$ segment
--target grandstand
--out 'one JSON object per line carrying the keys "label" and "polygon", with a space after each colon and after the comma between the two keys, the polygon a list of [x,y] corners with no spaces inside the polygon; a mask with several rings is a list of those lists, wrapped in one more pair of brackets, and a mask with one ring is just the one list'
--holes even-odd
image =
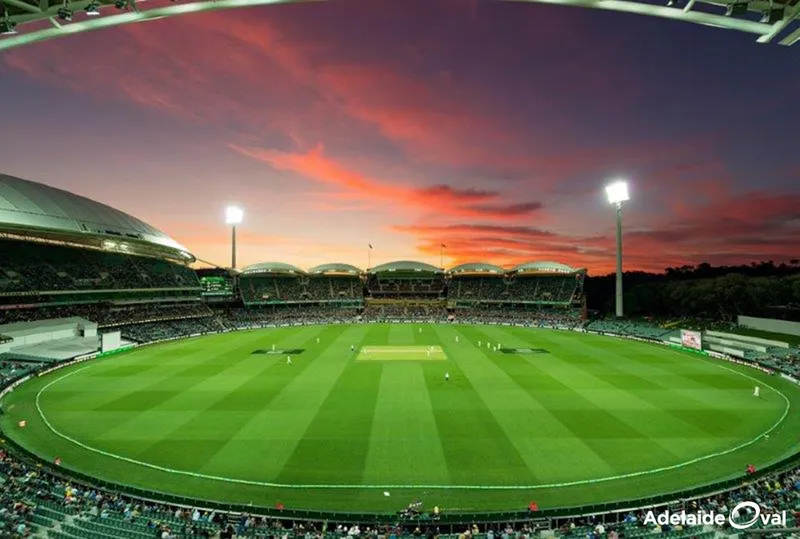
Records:
{"label": "grandstand", "polygon": [[[196,260],[186,248],[159,230],[123,212],[78,195],[11,176],[0,175],[0,290],[0,325],[3,329],[5,351],[28,356],[64,359],[99,349],[97,331],[159,321],[204,317],[210,317],[212,313],[201,301],[201,286],[196,274],[188,265]],[[35,344],[19,344],[34,339],[34,335],[61,335],[56,339],[46,338]],[[84,334],[90,326],[94,335]]]}
{"label": "grandstand", "polygon": [[432,299],[442,297],[445,291],[445,272],[441,269],[426,263],[411,261],[397,261],[376,266],[367,271],[366,287],[369,294],[372,298],[395,299]]}
{"label": "grandstand", "polygon": [[467,316],[472,319],[508,316],[508,312],[519,311],[530,313],[517,316],[528,321],[539,315],[555,315],[567,318],[566,323],[585,315],[585,300],[583,294],[583,283],[586,273],[586,269],[578,269],[552,262],[532,262],[519,265],[507,271],[489,264],[477,263],[462,264],[449,270],[447,305],[460,317]]}
{"label": "grandstand", "polygon": [[363,306],[363,285],[361,279],[361,271],[356,267],[344,264],[327,264],[315,267],[307,272],[295,266],[276,262],[265,262],[245,267],[239,276],[239,289],[244,306],[303,304],[335,304],[341,307],[357,308]]}

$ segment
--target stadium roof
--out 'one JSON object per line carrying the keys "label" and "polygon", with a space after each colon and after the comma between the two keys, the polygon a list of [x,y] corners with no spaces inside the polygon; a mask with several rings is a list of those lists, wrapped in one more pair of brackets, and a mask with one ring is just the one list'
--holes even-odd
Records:
{"label": "stadium roof", "polygon": [[474,262],[476,263],[464,263],[449,269],[447,273],[451,274],[474,273],[505,274],[506,270],[499,266],[486,263]]}
{"label": "stadium roof", "polygon": [[[157,253],[175,255],[182,260],[195,261],[186,248],[156,228],[130,215],[106,205],[61,189],[11,176],[0,174],[0,231],[38,238],[75,242],[85,244],[93,243],[109,250],[126,251],[130,248],[134,253],[143,245],[154,247]],[[98,240],[103,239],[102,246]]]}
{"label": "stadium roof", "polygon": [[573,268],[567,265],[550,261],[542,261],[540,262],[530,262],[521,264],[511,269],[508,273],[573,273],[584,272],[586,269]]}
{"label": "stadium roof", "polygon": [[306,275],[305,271],[298,267],[290,264],[278,262],[264,262],[247,266],[241,270],[241,274],[267,273],[290,274]]}
{"label": "stadium roof", "polygon": [[438,273],[443,273],[442,269],[426,263],[414,261],[396,261],[382,264],[368,270],[368,273],[401,272],[415,272]]}
{"label": "stadium roof", "polygon": [[341,263],[329,263],[327,264],[322,264],[314,267],[308,270],[308,274],[319,274],[334,273],[343,274],[341,273],[359,275],[363,273],[361,269],[349,264]]}
{"label": "stadium roof", "polygon": [[[69,12],[85,11],[90,7],[99,8],[94,17],[70,17],[68,21],[58,15],[61,8],[67,9],[67,4],[59,0],[3,0],[0,4],[0,21],[10,35],[0,36],[0,50],[93,30],[187,14],[249,6],[291,3],[299,0],[200,0],[168,4],[138,0],[124,0],[121,5],[126,9],[114,9],[115,2],[111,0],[73,0],[68,3]],[[777,41],[782,45],[791,45],[800,40],[800,29],[796,23],[800,11],[797,0],[751,0],[745,3],[738,0],[692,0],[674,5],[655,4],[642,0],[518,0],[598,9],[663,18],[744,32],[757,36],[757,41],[763,43]],[[753,20],[755,15],[765,14],[769,16],[761,20]],[[18,24],[20,32],[13,31]],[[10,24],[11,28],[6,29],[5,24]]]}

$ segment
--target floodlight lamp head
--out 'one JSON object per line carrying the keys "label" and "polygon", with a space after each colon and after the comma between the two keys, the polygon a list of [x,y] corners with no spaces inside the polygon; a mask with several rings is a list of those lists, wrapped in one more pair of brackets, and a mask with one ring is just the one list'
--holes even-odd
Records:
{"label": "floodlight lamp head", "polygon": [[241,223],[243,219],[244,210],[236,206],[228,206],[226,209],[226,224],[232,225],[236,225]]}
{"label": "floodlight lamp head", "polygon": [[620,204],[629,200],[629,195],[627,182],[623,180],[618,180],[611,183],[606,186],[606,193],[610,204]]}

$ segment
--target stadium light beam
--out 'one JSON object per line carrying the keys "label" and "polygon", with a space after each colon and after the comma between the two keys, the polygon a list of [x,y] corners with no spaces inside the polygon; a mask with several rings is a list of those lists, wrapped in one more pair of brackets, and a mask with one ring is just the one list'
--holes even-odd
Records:
{"label": "stadium light beam", "polygon": [[231,266],[232,269],[236,269],[236,226],[242,222],[244,213],[243,209],[237,206],[228,206],[226,209],[226,224],[232,225]]}
{"label": "stadium light beam", "polygon": [[623,180],[618,180],[611,183],[606,186],[606,192],[609,203],[616,206],[616,241],[617,245],[616,256],[616,270],[615,313],[617,318],[621,318],[624,314],[623,303],[623,287],[622,240],[622,211],[623,203],[630,200],[627,182]]}

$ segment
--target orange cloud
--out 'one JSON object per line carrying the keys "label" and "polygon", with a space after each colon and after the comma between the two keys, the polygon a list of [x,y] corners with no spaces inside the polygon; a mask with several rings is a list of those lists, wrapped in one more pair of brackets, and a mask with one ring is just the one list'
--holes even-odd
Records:
{"label": "orange cloud", "polygon": [[[660,272],[668,266],[708,262],[715,264],[736,264],[759,260],[785,261],[797,257],[795,246],[800,244],[800,195],[768,193],[753,191],[692,205],[680,221],[666,219],[645,229],[635,222],[629,224],[624,237],[625,268]],[[612,234],[582,237],[566,235],[531,227],[490,224],[458,224],[442,225],[419,223],[412,225],[395,225],[391,230],[412,236],[416,241],[418,251],[425,256],[438,256],[441,243],[448,245],[444,253],[451,264],[479,261],[489,262],[507,267],[533,260],[553,260],[577,267],[588,267],[595,275],[614,271],[616,245]]]}
{"label": "orange cloud", "polygon": [[[99,31],[71,40],[69,54],[56,42],[11,51],[2,58],[7,65],[37,79],[106,99],[123,98],[188,121],[229,125],[237,140],[276,134],[296,143],[326,141],[343,127],[341,117],[366,129],[376,129],[386,140],[403,148],[414,160],[460,166],[479,164],[513,168],[533,164],[527,156],[531,142],[530,135],[510,131],[501,119],[482,112],[480,106],[452,88],[447,79],[430,80],[410,74],[390,64],[378,66],[341,62],[346,53],[340,44],[308,33],[306,24],[281,24],[260,17],[257,22],[238,11],[190,16],[115,29],[113,36]],[[99,57],[95,53],[99,48],[105,52]]]}
{"label": "orange cloud", "polygon": [[326,156],[321,146],[305,153],[291,153],[255,148],[245,148],[232,145],[233,150],[267,164],[279,170],[290,171],[321,184],[338,188],[344,197],[362,200],[373,200],[400,205],[419,212],[435,214],[438,218],[449,217],[469,217],[507,220],[527,216],[541,209],[542,205],[537,202],[526,202],[510,203],[504,202],[499,192],[473,189],[461,189],[441,184],[428,187],[415,187],[399,182],[382,181],[357,172]]}

